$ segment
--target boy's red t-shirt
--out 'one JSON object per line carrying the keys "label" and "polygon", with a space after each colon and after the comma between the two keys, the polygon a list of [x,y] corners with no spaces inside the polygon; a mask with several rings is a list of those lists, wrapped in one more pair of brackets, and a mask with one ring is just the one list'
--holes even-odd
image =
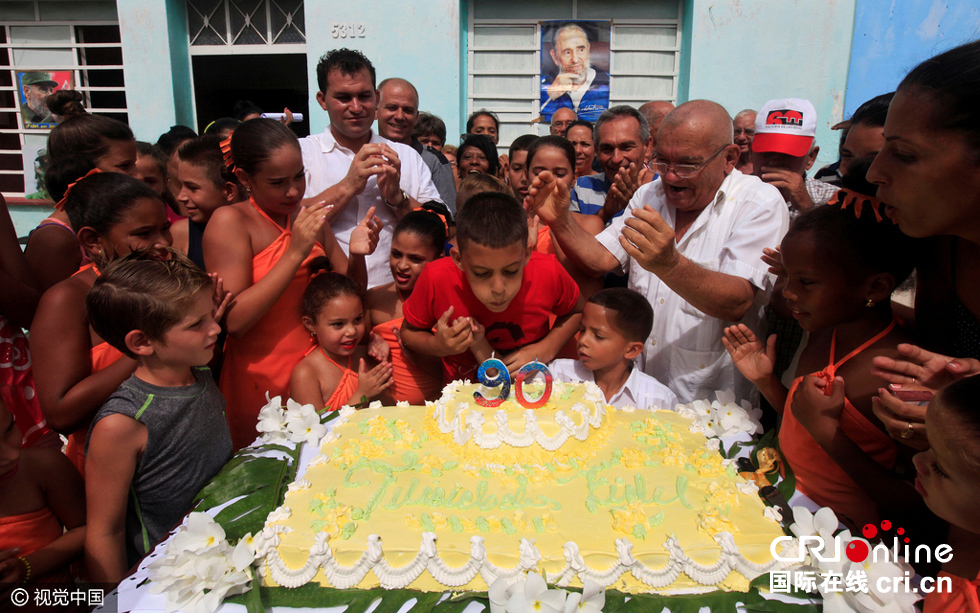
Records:
{"label": "boy's red t-shirt", "polygon": [[[403,306],[403,314],[406,322],[417,328],[431,329],[450,306],[455,307],[451,320],[461,317],[472,317],[486,328],[486,338],[494,349],[504,353],[541,340],[550,332],[549,315],[563,316],[573,309],[579,299],[579,288],[555,257],[534,252],[524,269],[521,288],[506,310],[499,313],[491,312],[473,293],[464,274],[451,258],[443,258],[427,264],[418,279],[411,295]],[[475,379],[477,364],[471,352],[467,350],[462,353],[442,358],[445,382],[461,379]]]}

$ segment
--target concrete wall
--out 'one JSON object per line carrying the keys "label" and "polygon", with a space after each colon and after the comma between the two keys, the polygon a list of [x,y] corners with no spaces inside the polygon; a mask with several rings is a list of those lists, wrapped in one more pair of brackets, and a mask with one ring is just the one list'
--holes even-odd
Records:
{"label": "concrete wall", "polygon": [[854,33],[845,106],[845,116],[849,116],[862,103],[878,95],[894,90],[908,71],[925,59],[963,43],[980,38],[980,7],[975,0],[935,0],[914,2],[895,0],[857,0]]}
{"label": "concrete wall", "polygon": [[155,142],[158,136],[177,123],[193,126],[192,89],[187,36],[185,0],[122,0],[117,3],[124,67],[129,122],[138,140]]}
{"label": "concrete wall", "polygon": [[746,0],[721,3],[713,0],[686,0],[684,32],[690,42],[690,55],[681,61],[691,69],[686,83],[687,99],[705,98],[721,103],[732,115],[745,108],[757,109],[770,99],[789,97],[806,98],[814,104],[818,117],[817,143],[821,148],[818,165],[836,161],[838,134],[828,128],[842,119],[856,0]]}
{"label": "concrete wall", "polygon": [[[326,112],[321,109],[315,99],[317,91],[316,66],[319,57],[330,49],[346,47],[360,50],[371,60],[376,69],[378,81],[390,77],[402,77],[412,82],[420,92],[420,109],[439,115],[445,122],[448,134],[459,134],[459,107],[461,83],[459,66],[460,44],[463,34],[460,27],[460,0],[428,0],[416,2],[394,2],[383,0],[363,0],[356,3],[345,0],[321,0],[304,3],[306,25],[311,117],[310,133],[322,132],[329,123]],[[365,37],[333,38],[333,23],[365,24]]]}

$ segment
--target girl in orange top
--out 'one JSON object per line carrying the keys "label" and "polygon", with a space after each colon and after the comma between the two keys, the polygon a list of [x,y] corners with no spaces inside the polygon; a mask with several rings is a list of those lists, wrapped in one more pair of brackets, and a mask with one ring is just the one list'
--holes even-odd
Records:
{"label": "girl in orange top", "polygon": [[372,330],[388,344],[393,368],[392,382],[385,394],[386,405],[405,400],[413,405],[424,405],[424,401],[437,399],[443,386],[441,359],[413,352],[404,347],[400,339],[400,329],[403,321],[402,305],[412,292],[418,277],[427,263],[441,257],[447,237],[447,224],[440,214],[423,208],[404,215],[393,232],[389,262],[394,282],[368,290],[365,303]]}
{"label": "girl in orange top", "polygon": [[366,401],[375,399],[392,384],[392,364],[385,360],[372,367],[367,365],[367,349],[360,344],[366,332],[365,314],[360,287],[349,277],[329,270],[326,262],[320,260],[313,263],[313,274],[302,300],[302,324],[316,343],[293,369],[289,382],[290,397],[301,404],[312,404],[319,410],[335,411],[345,405],[365,405]]}
{"label": "girl in orange top", "polygon": [[82,557],[85,532],[85,508],[84,485],[78,472],[58,450],[42,447],[22,450],[20,432],[4,402],[0,400],[0,585],[15,586],[21,583],[50,582],[69,584],[74,580],[68,566]]}
{"label": "girl in orange top", "polygon": [[[135,362],[111,348],[89,328],[84,299],[99,273],[97,267],[90,264],[69,278],[54,285],[42,296],[31,327],[30,341],[37,395],[45,419],[52,428],[69,436],[68,455],[82,473],[85,436],[89,420],[109,397],[135,369]],[[65,209],[83,247],[94,262],[104,263],[137,249],[157,249],[171,246],[170,223],[166,218],[165,205],[158,195],[142,181],[117,173],[98,173],[81,178],[66,197]]]}
{"label": "girl in orange top", "polygon": [[[575,186],[575,150],[566,138],[554,136],[544,136],[533,141],[528,148],[526,161],[528,181],[533,181],[541,172],[548,171],[570,191]],[[535,251],[556,256],[579,286],[581,292],[586,299],[602,287],[602,279],[594,279],[583,273],[567,259],[557,243],[548,227],[533,220],[528,221],[538,232],[535,247]],[[573,218],[585,229],[594,235],[600,233],[605,227],[599,216],[573,213]],[[558,356],[577,358],[577,352],[570,356]]]}
{"label": "girl in orange top", "polygon": [[[310,277],[310,261],[327,254],[335,270],[347,273],[348,261],[325,220],[325,202],[304,208],[300,205],[306,184],[304,167],[297,137],[281,123],[267,119],[253,119],[237,127],[230,140],[230,154],[226,159],[250,195],[249,200],[216,209],[203,237],[204,258],[210,271],[218,274],[235,298],[226,311],[224,323],[228,332],[219,386],[227,402],[227,414],[235,450],[255,441],[258,412],[266,402],[266,396],[284,395],[288,390],[290,373],[309,348],[309,337],[299,317],[299,306]],[[365,277],[363,258],[352,258],[352,275]],[[368,226],[370,218],[361,223]]]}
{"label": "girl in orange top", "polygon": [[904,236],[890,220],[881,217],[880,203],[862,197],[852,210],[848,205],[819,207],[796,219],[782,242],[780,251],[785,274],[783,296],[792,313],[810,336],[789,391],[774,376],[775,334],[764,347],[744,324],[726,328],[724,342],[737,368],[757,386],[772,406],[783,408],[778,447],[795,476],[797,489],[822,506],[827,506],[857,527],[877,520],[880,505],[891,509],[903,491],[892,471],[900,451],[872,410],[872,399],[884,382],[870,373],[874,356],[897,357],[897,344],[908,341],[892,316],[890,298],[893,289],[908,277],[913,267],[914,241]]}
{"label": "girl in orange top", "polygon": [[916,470],[916,489],[929,509],[949,524],[948,543],[953,549],[951,559],[943,565],[938,577],[946,577],[952,588],[943,592],[935,590],[925,596],[924,613],[980,612],[978,589],[980,585],[980,516],[976,513],[980,505],[980,446],[977,435],[980,431],[980,376],[972,376],[947,385],[931,401],[926,412],[926,434],[931,448],[913,457]]}
{"label": "girl in orange top", "polygon": [[[137,167],[137,148],[133,133],[127,125],[115,119],[87,113],[80,106],[69,110],[62,121],[52,130],[48,138],[48,161],[44,179],[50,195],[59,204],[68,185],[95,167],[104,172],[123,173],[138,179],[144,178]],[[69,225],[69,216],[57,205],[56,211],[40,223],[30,236],[25,252],[40,290],[44,291],[75,273],[83,265],[88,263],[84,249],[80,247],[77,237],[77,229]]]}

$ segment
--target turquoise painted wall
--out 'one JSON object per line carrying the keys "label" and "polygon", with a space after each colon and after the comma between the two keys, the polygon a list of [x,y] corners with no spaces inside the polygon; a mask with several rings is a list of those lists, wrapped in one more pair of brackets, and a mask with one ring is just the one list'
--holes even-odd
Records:
{"label": "turquoise painted wall", "polygon": [[856,0],[751,0],[721,3],[713,0],[687,0],[685,19],[690,15],[690,23],[684,26],[685,33],[690,32],[688,99],[706,98],[721,103],[732,115],[745,108],[758,108],[771,99],[786,97],[806,98],[814,104],[818,117],[817,143],[821,148],[818,165],[829,163],[837,159],[838,134],[828,128],[842,119]]}
{"label": "turquoise painted wall", "polygon": [[44,219],[52,214],[54,209],[47,207],[32,205],[11,205],[8,207],[18,237],[25,237]]}
{"label": "turquoise painted wall", "polygon": [[890,0],[857,0],[853,43],[846,94],[845,115],[849,116],[859,105],[875,96],[894,90],[908,71],[925,59],[963,43],[980,38],[980,5],[974,0],[938,0],[914,2]]}
{"label": "turquoise painted wall", "polygon": [[[436,114],[446,122],[448,134],[460,133],[459,106],[461,82],[459,69],[460,42],[462,38],[460,18],[460,0],[428,0],[416,2],[393,2],[382,0],[365,0],[355,3],[344,0],[318,0],[304,3],[305,13],[311,112],[310,133],[322,132],[330,121],[316,101],[316,65],[319,57],[330,49],[347,47],[360,50],[371,60],[376,69],[378,81],[390,77],[406,78],[414,84],[420,93],[420,109]],[[333,37],[333,23],[352,23],[365,25],[364,37]]]}
{"label": "turquoise painted wall", "polygon": [[117,2],[123,56],[129,123],[138,139],[153,142],[174,124],[183,123],[193,126],[192,93],[184,0],[125,0]]}

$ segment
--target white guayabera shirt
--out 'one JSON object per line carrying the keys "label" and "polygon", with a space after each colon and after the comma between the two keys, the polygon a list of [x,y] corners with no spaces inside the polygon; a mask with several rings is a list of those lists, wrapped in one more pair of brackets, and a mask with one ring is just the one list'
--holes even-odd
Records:
{"label": "white guayabera shirt", "polygon": [[[376,207],[375,215],[384,222],[376,249],[373,254],[366,258],[369,288],[392,282],[389,261],[390,248],[393,230],[397,222],[394,211],[385,205],[376,177],[372,176],[368,180],[364,191],[353,198],[339,214],[332,219],[331,225],[338,241],[347,254],[351,233],[364,217],[371,206]],[[337,184],[344,179],[355,156],[354,152],[337,143],[329,127],[322,133],[300,139],[300,143],[307,183],[304,198],[310,198]],[[408,195],[421,203],[442,200],[431,178],[431,173],[418,153],[409,146],[385,139],[372,131],[370,142],[386,144],[396,151],[400,161],[400,186]]]}
{"label": "white guayabera shirt", "polygon": [[[619,241],[625,222],[632,217],[630,210],[651,206],[671,227],[675,227],[675,209],[667,204],[660,178],[637,189],[623,215],[615,219],[596,239],[617,258],[623,270],[629,270],[629,287],[644,295],[655,310],[653,329],[638,362],[643,371],[664,383],[675,392],[682,403],[708,397],[717,389],[734,389],[737,400],[754,401],[757,395],[753,386],[739,374],[721,342],[724,327],[734,324],[707,315],[687,302],[652,273],[645,270],[629,257]],[[776,248],[788,229],[789,217],[785,203],[778,190],[755,177],[734,170],[724,180],[713,201],[698,217],[687,232],[677,243],[678,252],[703,268],[745,279],[757,289],[755,303],[740,321],[758,334],[764,306],[768,301],[774,278],[761,258],[763,248]]]}

